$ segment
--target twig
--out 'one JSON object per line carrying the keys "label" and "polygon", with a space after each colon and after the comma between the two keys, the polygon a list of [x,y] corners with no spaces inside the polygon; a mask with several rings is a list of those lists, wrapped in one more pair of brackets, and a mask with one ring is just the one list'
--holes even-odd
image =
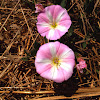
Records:
{"label": "twig", "polygon": [[94,6],[94,8],[92,12],[93,13],[94,13],[97,6],[100,1],[100,0],[97,0]]}
{"label": "twig", "polygon": [[1,31],[7,21],[15,9],[20,1],[21,0],[18,0],[17,4],[15,6],[12,10],[11,12],[8,16],[3,24],[0,29],[0,31]]}
{"label": "twig", "polygon": [[11,65],[12,62],[10,62],[8,66],[4,69],[0,75],[0,78],[2,78],[7,70]]}
{"label": "twig", "polygon": [[78,69],[77,68],[77,72],[80,79],[80,82],[83,83],[81,76]]}
{"label": "twig", "polygon": [[66,11],[69,12],[70,11],[72,7],[76,4],[76,3],[77,2],[73,3],[69,9]]}
{"label": "twig", "polygon": [[35,42],[39,35],[39,33],[37,33],[36,37],[33,41],[29,49],[30,50]]}
{"label": "twig", "polygon": [[[92,82],[86,82],[88,83],[79,84],[78,86],[86,85],[87,84],[92,83]],[[94,84],[96,82],[100,82],[100,80],[97,80],[93,81]]]}
{"label": "twig", "polygon": [[[15,8],[8,8],[0,7],[0,9],[5,10],[13,10]],[[26,11],[32,10],[30,9],[22,9]],[[19,12],[21,9],[18,9]],[[17,10],[16,8],[15,10]]]}
{"label": "twig", "polygon": [[74,43],[77,44],[89,41],[91,39],[86,39],[88,40],[81,40],[77,42]]}
{"label": "twig", "polygon": [[89,63],[91,72],[92,74],[92,66],[90,56],[88,53]]}
{"label": "twig", "polygon": [[34,1],[35,6],[36,4],[35,0]]}
{"label": "twig", "polygon": [[84,28],[85,37],[87,34],[86,33],[86,29],[85,24],[82,13],[80,12],[81,17],[83,25],[83,30]]}
{"label": "twig", "polygon": [[[40,91],[36,92],[28,91],[12,91],[13,94],[52,94],[56,92],[53,91]],[[10,93],[10,91],[0,91],[0,93]]]}
{"label": "twig", "polygon": [[25,16],[22,8],[20,3],[19,3],[22,13],[24,17],[26,23],[29,31],[30,33],[31,35],[32,33],[28,24],[28,22]]}
{"label": "twig", "polygon": [[24,78],[20,79],[18,83],[17,84],[16,83],[14,87],[19,85],[21,82],[27,75],[31,70],[30,68],[23,77]]}
{"label": "twig", "polygon": [[91,73],[91,71],[86,68],[85,68],[91,75],[92,77],[98,80],[98,78]]}
{"label": "twig", "polygon": [[85,37],[85,35],[84,35],[80,32],[78,28],[76,29],[74,29],[74,33],[75,33],[84,39]]}
{"label": "twig", "polygon": [[56,100],[65,99],[69,99],[78,98],[85,97],[98,96],[100,95],[100,92],[95,92],[97,93],[93,92],[95,93],[87,93],[77,94],[70,97],[62,96],[55,96],[47,97],[36,99],[28,99],[31,100],[41,100],[39,99],[44,100]]}
{"label": "twig", "polygon": [[81,13],[82,12],[84,17],[86,21],[90,27],[93,33],[94,31],[87,18],[86,15],[83,10],[81,6],[77,1],[78,0],[76,0],[77,6],[80,12],[81,9]]}
{"label": "twig", "polygon": [[5,53],[9,51],[13,43],[12,41],[8,46],[4,52],[1,57],[2,58]]}

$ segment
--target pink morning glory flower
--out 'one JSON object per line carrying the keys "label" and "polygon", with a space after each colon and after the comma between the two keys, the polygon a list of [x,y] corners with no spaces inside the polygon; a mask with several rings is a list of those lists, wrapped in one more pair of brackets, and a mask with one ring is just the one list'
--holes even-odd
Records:
{"label": "pink morning glory flower", "polygon": [[84,59],[80,57],[76,60],[80,63],[76,65],[77,69],[81,72],[79,73],[83,73],[83,69],[87,67],[87,65]]}
{"label": "pink morning glory flower", "polygon": [[39,76],[41,76],[47,79],[52,80],[58,83],[60,83],[64,81],[64,80],[68,80],[72,75],[73,73],[73,69],[75,64],[75,60],[73,59],[75,59],[74,52],[67,46],[57,41],[58,42],[50,42],[45,44],[41,46],[37,52],[35,61],[35,65],[37,73],[41,75]]}
{"label": "pink morning glory flower", "polygon": [[46,7],[44,10],[44,12],[42,12],[38,15],[37,20],[37,28],[38,32],[44,37],[45,35],[47,39],[52,40],[56,40],[63,36],[67,31],[68,33],[68,29],[69,29],[71,25],[71,21],[70,17],[67,12],[67,10],[63,8],[59,5],[53,5]]}
{"label": "pink morning glory flower", "polygon": [[44,11],[44,8],[42,4],[36,4],[35,6],[36,10],[35,13],[39,13]]}

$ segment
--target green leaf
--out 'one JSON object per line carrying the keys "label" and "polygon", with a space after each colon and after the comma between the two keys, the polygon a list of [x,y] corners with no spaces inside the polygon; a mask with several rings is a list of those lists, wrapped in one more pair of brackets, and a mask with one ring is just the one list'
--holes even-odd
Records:
{"label": "green leaf", "polygon": [[32,50],[31,51],[31,56],[35,56],[37,52],[37,51],[38,50],[34,49]]}
{"label": "green leaf", "polygon": [[73,27],[71,26],[68,30],[68,36],[71,36],[73,32]]}
{"label": "green leaf", "polygon": [[24,54],[25,53],[28,55],[26,56],[31,56],[29,53],[28,54],[26,50],[24,50]]}
{"label": "green leaf", "polygon": [[29,57],[25,57],[21,58],[23,61],[28,61],[29,59]]}
{"label": "green leaf", "polygon": [[41,45],[37,42],[35,40],[34,47],[34,48],[38,50]]}
{"label": "green leaf", "polygon": [[35,40],[34,47],[35,48],[31,49],[31,56],[35,56],[38,50],[41,45],[37,42]]}
{"label": "green leaf", "polygon": [[73,52],[75,53],[75,57],[78,58],[79,56],[78,57],[79,53],[77,52]]}
{"label": "green leaf", "polygon": [[86,71],[86,75],[90,74],[88,73],[90,72]]}
{"label": "green leaf", "polygon": [[31,2],[35,4],[34,1],[34,0]]}
{"label": "green leaf", "polygon": [[97,69],[96,70],[96,71],[99,75],[99,70]]}
{"label": "green leaf", "polygon": [[82,43],[83,48],[86,48],[87,45],[85,41],[84,43]]}
{"label": "green leaf", "polygon": [[48,43],[48,40],[45,36],[44,38],[46,43]]}
{"label": "green leaf", "polygon": [[61,4],[60,5],[64,8],[66,5],[66,0],[62,0]]}

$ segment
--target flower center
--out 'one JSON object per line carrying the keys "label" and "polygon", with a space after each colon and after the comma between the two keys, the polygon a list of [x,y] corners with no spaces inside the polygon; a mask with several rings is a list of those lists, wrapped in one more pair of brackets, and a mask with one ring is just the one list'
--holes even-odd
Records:
{"label": "flower center", "polygon": [[58,69],[59,64],[60,66],[60,62],[59,58],[55,57],[52,59],[52,64],[56,66]]}
{"label": "flower center", "polygon": [[51,26],[52,28],[56,28],[57,27],[57,23],[55,22],[53,22]]}

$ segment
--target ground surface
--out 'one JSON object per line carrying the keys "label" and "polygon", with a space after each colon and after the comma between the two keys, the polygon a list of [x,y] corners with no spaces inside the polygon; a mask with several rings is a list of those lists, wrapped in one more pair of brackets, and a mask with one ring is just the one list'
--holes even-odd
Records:
{"label": "ground surface", "polygon": [[[100,100],[99,96],[100,94],[100,42],[99,44],[100,38],[100,1],[98,0],[61,0],[63,1],[55,0],[56,1],[50,0],[49,4],[47,1],[41,0],[34,1],[30,0],[0,0],[0,99],[3,100],[32,100],[33,98],[37,100],[40,100],[40,98],[44,100],[63,99],[74,98],[86,100]],[[76,57],[76,64],[78,63],[77,61],[77,57],[83,57],[87,64],[87,67],[82,74],[75,68],[74,67],[74,72],[72,77],[69,80],[59,84],[49,80],[47,80],[39,76],[36,71],[35,68],[34,62],[36,53],[38,49],[41,45],[45,44],[45,40],[37,31],[36,25],[37,19],[37,15],[39,15],[35,13],[35,4],[38,3],[42,3],[44,7],[49,5],[56,4],[61,4],[62,7],[66,8],[71,18],[72,22],[71,28],[69,30],[62,38],[57,41],[59,41],[67,45],[72,49],[74,50]]]}

